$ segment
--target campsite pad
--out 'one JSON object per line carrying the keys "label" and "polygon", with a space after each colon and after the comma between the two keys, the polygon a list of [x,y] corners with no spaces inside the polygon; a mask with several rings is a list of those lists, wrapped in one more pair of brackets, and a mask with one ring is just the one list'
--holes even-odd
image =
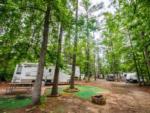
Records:
{"label": "campsite pad", "polygon": [[[90,100],[92,98],[90,97],[98,94],[100,94],[108,92],[108,90],[97,87],[91,86],[78,85],[74,86],[80,90],[81,91],[73,93],[74,95],[82,99],[86,100]],[[69,94],[69,93],[62,91],[68,87],[70,86],[65,86],[67,87],[59,87],[59,93],[62,94]],[[47,95],[50,91],[51,93],[51,89],[48,89],[46,92]]]}
{"label": "campsite pad", "polygon": [[20,99],[12,98],[0,98],[0,110],[3,109],[15,109],[24,107],[31,104],[32,100],[31,102],[31,98],[27,97],[29,98]]}

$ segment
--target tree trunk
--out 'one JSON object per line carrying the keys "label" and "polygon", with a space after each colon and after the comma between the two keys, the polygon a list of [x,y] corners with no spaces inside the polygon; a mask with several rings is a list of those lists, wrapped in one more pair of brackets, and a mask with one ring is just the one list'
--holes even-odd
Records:
{"label": "tree trunk", "polygon": [[74,89],[74,81],[75,73],[76,61],[76,57],[77,47],[78,33],[78,22],[77,24],[78,20],[78,0],[76,2],[76,32],[74,40],[74,46],[73,57],[72,68],[72,72],[70,84],[70,89]]}
{"label": "tree trunk", "polygon": [[104,80],[105,76],[102,72],[102,77]]}
{"label": "tree trunk", "polygon": [[40,56],[38,65],[38,69],[37,76],[35,81],[33,90],[32,95],[32,102],[35,106],[35,104],[39,104],[40,102],[41,91],[41,87],[43,75],[44,69],[45,57],[47,49],[48,37],[49,25],[50,21],[49,23],[50,15],[50,10],[51,8],[49,2],[47,5],[47,9],[45,13],[44,23],[43,38],[43,39],[40,52]]}
{"label": "tree trunk", "polygon": [[97,78],[97,74],[96,61],[96,54],[95,56],[96,52],[96,49],[94,52],[94,79],[96,82]]}
{"label": "tree trunk", "polygon": [[86,67],[87,68],[86,71],[86,76],[88,77],[88,81],[90,81],[90,63],[89,59],[90,61],[90,56],[89,43],[89,32],[88,25],[89,21],[88,14],[87,12],[87,26],[86,30],[87,34],[86,32],[87,37],[87,41],[86,50],[86,57],[87,61],[85,62],[87,62]]}
{"label": "tree trunk", "polygon": [[[150,63],[148,51],[147,46],[145,46],[143,52],[144,61],[146,66],[148,77],[150,82]],[[144,37],[145,33],[143,32],[141,32],[141,37],[142,41],[144,41]]]}
{"label": "tree trunk", "polygon": [[113,51],[112,56],[112,61],[113,59],[111,66],[111,70],[112,68],[111,72],[112,70],[114,77],[115,75],[117,70],[116,69],[115,62],[116,58],[115,57],[115,53],[113,52],[114,50],[114,44],[111,38],[110,42],[111,46],[112,53]]}
{"label": "tree trunk", "polygon": [[[128,30],[128,35],[130,43],[130,44],[132,51],[133,59],[135,67],[137,73],[138,79],[139,82],[140,80],[140,73],[138,67],[138,65],[136,57],[132,43],[132,42],[129,31]],[[141,85],[140,81],[139,84],[140,85]]]}
{"label": "tree trunk", "polygon": [[146,47],[145,46],[144,53],[144,54],[147,66],[148,76],[150,82],[150,63],[148,51]]}
{"label": "tree trunk", "polygon": [[59,75],[59,71],[61,59],[61,55],[62,43],[63,29],[62,25],[60,25],[60,30],[58,40],[58,45],[57,56],[55,69],[54,78],[52,90],[51,95],[54,96],[58,96],[58,89]]}

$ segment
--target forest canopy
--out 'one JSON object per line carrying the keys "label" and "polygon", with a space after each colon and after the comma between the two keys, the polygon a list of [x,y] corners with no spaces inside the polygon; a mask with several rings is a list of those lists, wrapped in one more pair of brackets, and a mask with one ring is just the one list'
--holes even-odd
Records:
{"label": "forest canopy", "polygon": [[[75,64],[80,67],[81,73],[85,74],[87,77],[110,74],[110,73],[119,75],[125,72],[137,72],[138,78],[143,80],[148,83],[150,82],[150,30],[149,32],[150,26],[150,0],[115,0],[111,1],[110,7],[115,7],[115,12],[111,12],[105,11],[98,15],[104,17],[102,22],[101,20],[95,16],[91,16],[94,12],[102,10],[105,6],[103,2],[97,5],[92,5],[90,0],[83,0],[79,1],[83,8],[85,13],[80,13],[82,12],[75,10],[77,9],[75,0],[54,0],[51,1],[47,0],[1,0],[0,3],[0,80],[3,81],[7,80],[11,80],[16,64],[27,62],[37,62],[39,61],[41,46],[42,46],[44,25],[45,21],[45,14],[48,9],[50,12],[48,20],[49,24],[48,29],[48,37],[45,61],[43,66],[55,65],[58,58],[59,60],[59,68],[65,68],[67,64],[71,64],[76,58]],[[58,41],[61,34],[63,38],[62,37],[61,55],[57,55],[59,46]],[[101,34],[98,36],[94,36],[98,34],[96,32]],[[62,35],[60,32],[62,29]]]}

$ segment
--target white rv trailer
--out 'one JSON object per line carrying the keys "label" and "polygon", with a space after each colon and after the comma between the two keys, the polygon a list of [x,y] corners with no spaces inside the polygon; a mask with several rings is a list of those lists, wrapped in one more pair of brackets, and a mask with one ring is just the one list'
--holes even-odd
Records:
{"label": "white rv trailer", "polygon": [[74,76],[79,78],[80,76],[80,69],[77,65],[76,67],[75,74],[76,75]]}
{"label": "white rv trailer", "polygon": [[136,72],[132,72],[134,73],[124,73],[125,79],[126,77],[126,82],[138,82],[138,78]]}
{"label": "white rv trailer", "polygon": [[[16,66],[15,73],[14,71],[13,77],[11,82],[16,83],[31,82],[31,83],[35,81],[37,73],[38,65],[39,64],[33,63],[23,63],[25,64],[20,64]],[[55,69],[52,65],[51,67],[47,68],[44,67],[43,80],[43,81],[47,82],[45,81],[53,82],[54,73]],[[60,70],[59,82],[69,82],[70,78],[70,76],[66,74],[61,71]]]}
{"label": "white rv trailer", "polygon": [[[16,67],[15,71],[13,75],[13,77],[11,82],[14,83],[22,83],[25,82],[23,83],[27,82],[26,83],[30,82],[31,83],[35,81],[37,74],[38,64],[34,63],[24,63],[22,64],[18,64]],[[44,66],[43,80],[44,82],[48,82],[52,83],[53,82],[55,67],[53,66],[48,67],[50,68],[45,68]],[[68,82],[70,81],[70,75],[65,73],[63,70],[60,70],[59,75],[60,75],[59,78],[59,83]],[[79,77],[80,75],[80,71],[79,67],[76,66],[76,68],[75,77]]]}
{"label": "white rv trailer", "polygon": [[[79,66],[76,66],[75,69],[75,76],[76,78],[80,78],[80,70]],[[72,71],[72,65],[68,65],[67,68],[68,68],[67,71],[68,69],[68,74],[71,75]]]}

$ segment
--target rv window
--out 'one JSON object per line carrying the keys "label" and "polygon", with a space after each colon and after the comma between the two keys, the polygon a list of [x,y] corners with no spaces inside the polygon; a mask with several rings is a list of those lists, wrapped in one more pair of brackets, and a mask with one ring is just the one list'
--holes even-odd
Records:
{"label": "rv window", "polygon": [[22,68],[22,66],[18,66],[16,73],[17,74],[21,74]]}
{"label": "rv window", "polygon": [[49,69],[49,72],[51,72],[51,69]]}
{"label": "rv window", "polygon": [[37,65],[33,64],[25,64],[24,68],[25,66],[25,68],[28,67],[26,68],[31,67],[37,67]]}

